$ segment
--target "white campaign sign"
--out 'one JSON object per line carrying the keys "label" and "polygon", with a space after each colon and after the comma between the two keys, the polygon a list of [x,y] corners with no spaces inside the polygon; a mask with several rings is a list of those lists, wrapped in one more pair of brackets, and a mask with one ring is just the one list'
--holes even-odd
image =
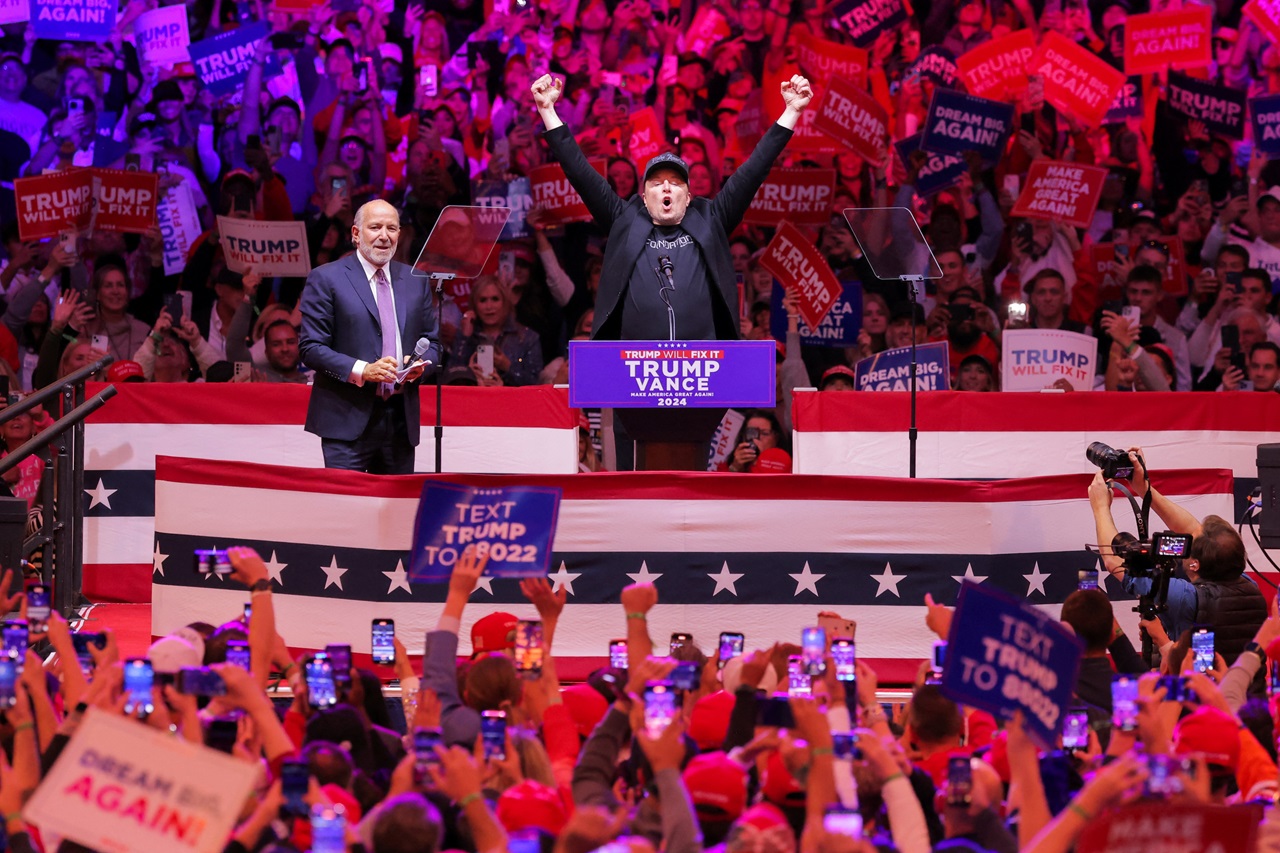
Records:
{"label": "white campaign sign", "polygon": [[188,49],[190,42],[186,4],[159,7],[139,15],[134,25],[134,30],[136,45],[144,62],[152,65],[169,64],[191,61]]}
{"label": "white campaign sign", "polygon": [[0,0],[0,24],[7,24],[23,22],[30,20],[30,5],[28,0]]}
{"label": "white campaign sign", "polygon": [[164,243],[163,258],[165,276],[181,273],[185,268],[190,249],[202,232],[194,197],[189,186],[184,182],[173,187],[160,199],[157,209],[157,219]]}
{"label": "white campaign sign", "polygon": [[1058,379],[1066,379],[1076,391],[1092,391],[1096,369],[1098,340],[1088,335],[1058,330],[1015,329],[1004,331],[1002,338],[1002,391],[1039,391],[1052,386]]}
{"label": "white campaign sign", "polygon": [[306,276],[311,270],[310,257],[306,233],[306,223],[298,221],[263,221],[252,219],[239,219],[217,216],[218,228],[228,268],[234,272],[243,274],[250,271],[265,276]]}
{"label": "white campaign sign", "polygon": [[24,818],[47,836],[58,835],[105,853],[172,853],[179,850],[209,853],[221,852],[256,778],[257,766],[157,730],[142,723],[90,708],[69,744],[24,809]]}

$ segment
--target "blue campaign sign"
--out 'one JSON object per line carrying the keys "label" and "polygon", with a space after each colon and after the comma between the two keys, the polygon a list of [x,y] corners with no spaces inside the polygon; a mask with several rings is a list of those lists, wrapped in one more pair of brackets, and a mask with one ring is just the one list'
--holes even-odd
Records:
{"label": "blue campaign sign", "polygon": [[1136,117],[1141,118],[1144,114],[1142,91],[1142,80],[1141,75],[1130,77],[1121,85],[1111,106],[1104,117],[1104,124],[1121,123],[1127,118]]}
{"label": "blue campaign sign", "polygon": [[[859,361],[855,366],[857,391],[906,391],[910,389],[910,346],[886,350]],[[917,345],[917,370],[916,383],[918,391],[950,390],[949,346],[946,341]]]}
{"label": "blue campaign sign", "polygon": [[[811,330],[802,317],[799,322],[799,335],[802,344],[807,345],[835,347],[856,346],[862,323],[862,284],[858,281],[842,281],[842,291],[816,330]],[[785,343],[788,320],[783,304],[783,287],[775,280],[772,287],[770,318],[770,332],[773,338]]]}
{"label": "blue campaign sign", "polygon": [[994,164],[1003,156],[1006,143],[1013,129],[1015,109],[1013,104],[974,96],[946,89],[937,89],[934,93],[926,123],[922,145],[927,150],[943,153],[962,154],[967,151],[977,151],[985,163]]}
{"label": "blue campaign sign", "polygon": [[1190,119],[1202,121],[1211,133],[1216,133],[1235,140],[1242,140],[1244,136],[1247,94],[1244,90],[1217,84],[1170,70],[1168,77],[1168,88],[1166,101],[1171,110]]}
{"label": "blue campaign sign", "polygon": [[30,0],[30,21],[36,38],[64,41],[104,42],[109,38],[116,24],[118,0]]}
{"label": "blue campaign sign", "polygon": [[[918,194],[928,196],[954,185],[968,172],[968,167],[963,158],[955,155],[926,151],[926,160],[919,172],[915,187]],[[921,149],[924,134],[921,132],[894,143],[898,155],[904,164],[908,164],[912,153]]]}
{"label": "blue campaign sign", "polygon": [[1044,748],[1054,748],[1071,700],[1083,651],[1080,640],[1052,616],[998,589],[967,581],[962,586],[950,631],[941,688],[954,701],[1007,718],[1020,709],[1024,714],[1028,732]]}
{"label": "blue campaign sign", "polygon": [[941,47],[934,46],[926,49],[921,52],[911,67],[911,73],[915,73],[933,81],[937,85],[949,88],[955,86],[958,75],[958,71],[955,58],[951,51]]}
{"label": "blue campaign sign", "polygon": [[570,341],[569,346],[570,407],[580,408],[640,408],[695,407],[772,408],[775,404],[775,378],[776,344],[770,341]]}
{"label": "blue campaign sign", "polygon": [[549,572],[552,546],[562,492],[561,488],[523,487],[500,487],[484,488],[428,481],[424,486],[415,523],[409,578],[417,583],[448,580],[455,562],[469,544],[489,552],[486,574],[495,577],[517,578],[545,576]]}
{"label": "blue campaign sign", "polygon": [[199,79],[216,98],[233,94],[242,87],[247,72],[254,62],[258,43],[270,34],[270,24],[263,22],[254,22],[191,44],[188,49]]}
{"label": "blue campaign sign", "polygon": [[1249,102],[1249,108],[1253,130],[1253,141],[1255,146],[1263,152],[1274,157],[1280,154],[1280,95],[1271,95],[1264,97],[1252,98]]}

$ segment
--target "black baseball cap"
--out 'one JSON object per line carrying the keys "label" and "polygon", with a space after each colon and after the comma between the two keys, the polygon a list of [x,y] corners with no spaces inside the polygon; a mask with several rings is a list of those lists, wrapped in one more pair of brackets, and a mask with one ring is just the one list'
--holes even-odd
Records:
{"label": "black baseball cap", "polygon": [[682,158],[671,152],[664,152],[652,158],[648,163],[645,169],[643,181],[647,182],[653,172],[661,168],[670,168],[680,173],[683,180],[687,183],[689,176],[688,166]]}

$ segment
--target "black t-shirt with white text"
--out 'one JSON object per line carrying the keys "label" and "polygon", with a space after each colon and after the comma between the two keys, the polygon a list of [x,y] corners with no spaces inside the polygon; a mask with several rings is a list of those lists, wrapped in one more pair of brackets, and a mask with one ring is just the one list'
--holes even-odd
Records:
{"label": "black t-shirt with white text", "polygon": [[625,340],[671,340],[667,303],[660,292],[667,279],[659,273],[661,255],[669,256],[673,266],[674,290],[667,291],[675,317],[675,340],[716,340],[707,268],[698,245],[680,225],[666,227],[654,226],[630,279],[622,304],[621,337]]}

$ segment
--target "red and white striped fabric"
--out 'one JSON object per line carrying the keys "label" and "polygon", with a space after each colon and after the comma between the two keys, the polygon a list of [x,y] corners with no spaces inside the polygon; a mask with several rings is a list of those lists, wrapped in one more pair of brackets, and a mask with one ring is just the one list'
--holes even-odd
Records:
{"label": "red and white striped fabric", "polygon": [[[319,438],[302,430],[310,391],[307,386],[276,384],[122,384],[118,394],[88,420],[86,431],[85,591],[93,600],[148,601],[153,548],[155,458],[163,454],[232,462],[252,462],[313,468],[324,467]],[[443,464],[446,471],[489,473],[565,474],[577,471],[577,419],[568,407],[566,391],[543,386],[527,388],[444,388]],[[430,389],[421,395],[422,441],[416,452],[417,471],[434,469],[435,394]]]}
{"label": "red and white striped fabric", "polygon": [[[1098,566],[1083,547],[1096,539],[1084,475],[983,482],[812,477],[791,475],[601,474],[588,476],[445,477],[450,483],[557,486],[563,490],[550,579],[570,592],[554,643],[571,676],[599,663],[611,637],[625,636],[625,616],[617,600],[622,587],[635,580],[653,579],[662,600],[648,622],[659,647],[673,631],[690,631],[703,650],[712,651],[719,631],[742,631],[753,648],[779,640],[795,642],[823,609],[857,620],[858,656],[877,665],[886,679],[909,680],[933,639],[924,626],[924,594],[953,604],[963,578],[977,579],[1054,610],[1077,585],[1079,571]],[[158,461],[153,632],[161,635],[193,620],[220,621],[238,615],[247,593],[191,571],[192,550],[246,543],[258,549],[272,568],[278,624],[289,644],[312,649],[340,640],[367,654],[370,618],[393,618],[402,641],[414,650],[437,621],[447,585],[410,585],[405,574],[416,508],[425,477],[379,477],[343,472],[165,458]],[[1161,481],[1167,493],[1197,515],[1231,512],[1232,477],[1226,470],[1165,471]],[[462,652],[472,621],[496,609],[534,618],[513,580],[494,579],[474,593],[464,619]],[[1134,615],[1119,604],[1116,612],[1128,626]]]}
{"label": "red and white striped fabric", "polygon": [[[918,394],[917,472],[920,477],[992,479],[1094,471],[1083,455],[1088,444],[1098,440],[1117,448],[1142,447],[1153,470],[1199,467],[1229,468],[1237,478],[1256,478],[1256,445],[1280,440],[1280,395],[1259,393],[982,393],[938,391]],[[908,473],[909,394],[892,392],[844,393],[799,391],[794,394],[794,469],[796,473],[905,477]]]}

